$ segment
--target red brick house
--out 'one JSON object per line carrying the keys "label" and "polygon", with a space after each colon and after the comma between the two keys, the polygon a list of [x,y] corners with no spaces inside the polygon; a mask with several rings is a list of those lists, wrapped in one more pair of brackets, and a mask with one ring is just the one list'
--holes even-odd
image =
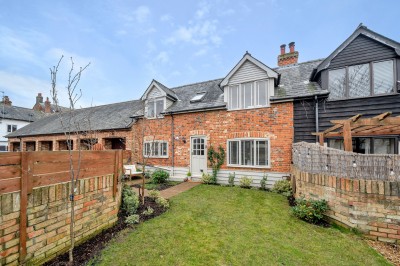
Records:
{"label": "red brick house", "polygon": [[[293,98],[302,97],[318,92],[320,88],[316,82],[309,82],[310,74],[318,62],[314,61],[297,64],[298,52],[294,50],[294,43],[290,43],[290,53],[285,53],[285,47],[281,46],[281,54],[278,58],[279,68],[270,68],[252,56],[247,52],[234,68],[224,78],[170,88],[153,79],[140,100],[82,109],[74,111],[74,119],[84,119],[90,117],[86,125],[74,130],[85,132],[96,132],[90,135],[80,135],[80,139],[86,139],[86,142],[78,144],[76,139],[72,139],[74,150],[79,146],[90,148],[93,143],[101,143],[106,148],[115,148],[132,149],[133,162],[141,162],[144,156],[149,158],[147,163],[167,169],[175,179],[183,179],[189,171],[194,178],[199,178],[203,172],[211,172],[207,160],[207,151],[210,146],[217,148],[220,144],[226,152],[226,159],[218,177],[219,182],[226,183],[229,173],[235,173],[237,180],[243,176],[253,177],[253,185],[258,185],[262,177],[267,173],[269,185],[285,176],[289,175],[291,159],[291,145],[293,141]],[[57,150],[66,148],[62,127],[56,115],[41,120],[13,133],[8,136],[10,144],[22,142],[24,150],[30,150],[35,145],[34,150]],[[124,145],[116,145],[119,140]]]}

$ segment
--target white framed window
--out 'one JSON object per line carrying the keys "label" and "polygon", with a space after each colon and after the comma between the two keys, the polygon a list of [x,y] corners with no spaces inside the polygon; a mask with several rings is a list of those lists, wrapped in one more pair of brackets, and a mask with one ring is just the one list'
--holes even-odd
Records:
{"label": "white framed window", "polygon": [[7,132],[13,132],[17,130],[17,125],[7,125]]}
{"label": "white framed window", "polygon": [[261,138],[256,138],[250,139],[246,138],[244,139],[234,139],[228,140],[228,166],[243,167],[257,167],[264,168],[270,167],[270,148],[269,139]]}
{"label": "white framed window", "polygon": [[228,90],[228,106],[229,110],[245,109],[261,107],[269,106],[269,100],[268,91],[267,80],[259,80],[261,81],[248,82],[239,84],[231,85],[227,88]]}
{"label": "white framed window", "polygon": [[144,156],[154,158],[167,158],[168,156],[168,142],[166,141],[147,141],[149,142],[144,142],[143,153]]}
{"label": "white framed window", "polygon": [[150,118],[156,118],[160,116],[160,113],[164,111],[164,99],[159,99],[155,100],[148,100],[147,105],[147,117]]}

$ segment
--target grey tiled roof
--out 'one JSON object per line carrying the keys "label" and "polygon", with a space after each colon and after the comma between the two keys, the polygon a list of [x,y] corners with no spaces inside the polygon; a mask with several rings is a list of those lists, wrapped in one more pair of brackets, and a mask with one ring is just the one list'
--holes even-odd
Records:
{"label": "grey tiled roof", "polygon": [[177,99],[177,95],[171,90],[167,87],[161,83],[155,80],[153,80],[167,95],[175,99]]}
{"label": "grey tiled roof", "polygon": [[[171,90],[178,96],[178,100],[170,107],[164,113],[173,112],[182,112],[199,110],[204,109],[209,109],[221,107],[225,107],[226,105],[223,98],[223,91],[220,89],[219,84],[224,79],[217,79],[208,81],[191,84],[173,88]],[[190,100],[200,92],[206,92],[206,93],[202,100],[198,102],[190,102]]]}
{"label": "grey tiled roof", "polygon": [[0,104],[0,119],[4,118],[7,119],[17,120],[31,122],[35,121],[43,117],[45,115],[44,114],[38,111],[33,111],[35,110],[31,109],[15,106],[11,106]]}
{"label": "grey tiled roof", "polygon": [[296,98],[322,94],[326,94],[329,92],[327,90],[323,90],[317,82],[313,82],[309,81],[312,73],[315,68],[324,60],[319,58],[319,60],[315,60],[283,67],[275,68],[276,71],[281,74],[279,87],[275,87],[275,96],[270,99],[273,100],[280,100],[290,98]]}
{"label": "grey tiled roof", "polygon": [[48,116],[7,135],[6,137],[13,137],[39,135],[57,134],[64,133],[63,127],[61,123],[61,118],[65,126],[66,124],[67,126],[69,117],[72,117],[72,126],[71,131],[78,131],[83,132],[91,130],[97,131],[101,130],[124,129],[130,128],[132,121],[131,117],[135,115],[143,109],[142,101],[138,100],[134,101],[130,101],[81,109],[74,110],[73,112],[60,113]]}

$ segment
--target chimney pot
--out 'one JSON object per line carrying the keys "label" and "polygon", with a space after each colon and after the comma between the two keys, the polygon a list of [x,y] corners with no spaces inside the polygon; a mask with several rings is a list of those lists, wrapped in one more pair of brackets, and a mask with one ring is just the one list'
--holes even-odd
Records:
{"label": "chimney pot", "polygon": [[43,98],[41,93],[38,93],[38,96],[36,98],[36,103],[43,103]]}
{"label": "chimney pot", "polygon": [[295,42],[293,42],[289,43],[290,54],[291,52],[292,54],[295,50]]}
{"label": "chimney pot", "polygon": [[51,104],[48,97],[47,96],[45,103],[45,113],[51,113]]}
{"label": "chimney pot", "polygon": [[285,48],[286,50],[286,44],[282,44],[280,47],[281,51],[281,55],[282,55],[286,53]]}

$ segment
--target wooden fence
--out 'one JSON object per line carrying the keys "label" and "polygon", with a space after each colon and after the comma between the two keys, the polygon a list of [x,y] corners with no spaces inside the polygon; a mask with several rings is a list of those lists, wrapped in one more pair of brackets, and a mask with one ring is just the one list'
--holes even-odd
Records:
{"label": "wooden fence", "polygon": [[[28,195],[32,192],[34,188],[56,184],[70,181],[70,155],[68,151],[44,151],[42,152],[14,152],[0,153],[0,195],[8,193],[20,191],[20,261],[22,261],[26,255],[27,217]],[[109,151],[73,151],[72,156],[73,164],[76,175],[78,172],[78,163],[80,168],[78,179],[82,179],[97,176],[113,175],[113,194],[115,198],[117,191],[117,186],[119,173],[122,169],[123,155],[121,150],[113,150]]]}
{"label": "wooden fence", "polygon": [[388,154],[360,154],[351,152],[347,152],[310,143],[301,142],[299,143],[293,143],[292,158],[293,165],[302,171],[315,174],[323,174],[331,176],[348,178],[353,179],[379,180],[390,181],[400,181],[400,155]]}

